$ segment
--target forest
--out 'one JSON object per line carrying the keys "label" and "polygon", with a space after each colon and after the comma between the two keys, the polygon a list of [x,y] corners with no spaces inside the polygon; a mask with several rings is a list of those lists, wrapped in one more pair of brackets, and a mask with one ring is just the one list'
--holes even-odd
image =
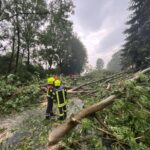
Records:
{"label": "forest", "polygon": [[[96,61],[96,66],[92,67],[89,61],[88,55],[89,49],[85,46],[78,33],[74,32],[74,23],[71,17],[76,14],[76,6],[74,0],[1,0],[0,3],[0,149],[5,150],[96,150],[150,150],[150,57],[150,0],[129,0],[128,11],[130,14],[126,23],[126,28],[123,33],[125,37],[124,43],[118,51],[113,54],[111,60],[105,65],[105,58],[99,57]],[[58,95],[54,96],[49,96],[49,88],[52,88],[52,94],[54,95],[60,86],[67,94],[63,98],[66,96],[66,110],[67,118],[60,119],[60,107],[58,104]],[[55,116],[49,116],[49,119],[45,118],[49,106],[52,105]],[[54,104],[50,104],[49,97],[53,100]],[[51,78],[55,79],[50,83]]]}
{"label": "forest", "polygon": [[[1,14],[0,27],[1,33],[0,37],[1,43],[0,47],[1,52],[0,63],[2,68],[0,73],[3,75],[12,73],[22,77],[26,74],[26,77],[38,74],[42,77],[53,67],[58,68],[53,72],[60,74],[62,73],[66,75],[71,74],[81,73],[86,62],[87,58],[86,51],[84,46],[75,33],[73,33],[72,24],[73,24],[69,19],[70,15],[73,14],[73,10],[74,6],[72,1],[62,1],[56,0],[49,3],[43,0],[31,0],[33,1],[15,0],[7,1],[3,0],[1,6]],[[26,73],[21,73],[25,71]]]}

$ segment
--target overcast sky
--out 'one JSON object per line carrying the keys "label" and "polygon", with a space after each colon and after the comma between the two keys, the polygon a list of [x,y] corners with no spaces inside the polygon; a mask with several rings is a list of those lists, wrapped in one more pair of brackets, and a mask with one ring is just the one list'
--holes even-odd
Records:
{"label": "overcast sky", "polygon": [[74,31],[76,32],[86,48],[88,53],[88,57],[89,63],[95,66],[97,58],[101,58],[104,60],[105,64],[110,60],[113,53],[119,50],[124,41],[125,36],[123,35],[123,31],[124,31],[126,27],[125,23],[127,20],[129,16],[128,8],[129,2],[129,0],[74,0],[74,4],[76,5],[74,17],[73,15],[72,19],[73,17],[74,27]]}

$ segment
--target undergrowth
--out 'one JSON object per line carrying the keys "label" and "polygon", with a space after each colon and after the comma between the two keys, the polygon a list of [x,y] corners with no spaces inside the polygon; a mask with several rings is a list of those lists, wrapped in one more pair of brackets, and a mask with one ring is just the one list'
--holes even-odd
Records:
{"label": "undergrowth", "polygon": [[40,99],[39,100],[40,91],[39,84],[37,81],[33,81],[28,83],[23,83],[20,81],[14,78],[13,74],[12,76],[10,76],[6,79],[5,79],[1,77],[0,82],[0,113],[1,115],[5,114],[9,114],[15,112],[22,111],[27,107],[29,107],[33,105],[34,104],[38,103]]}

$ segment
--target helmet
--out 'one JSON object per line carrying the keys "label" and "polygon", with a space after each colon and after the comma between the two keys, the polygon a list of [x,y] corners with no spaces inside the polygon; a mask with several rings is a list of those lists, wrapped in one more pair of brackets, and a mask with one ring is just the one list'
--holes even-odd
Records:
{"label": "helmet", "polygon": [[54,85],[55,86],[60,86],[61,85],[61,81],[59,80],[55,80]]}
{"label": "helmet", "polygon": [[55,80],[59,80],[59,76],[55,75],[54,78]]}
{"label": "helmet", "polygon": [[53,77],[49,77],[47,80],[48,84],[54,84],[55,79]]}

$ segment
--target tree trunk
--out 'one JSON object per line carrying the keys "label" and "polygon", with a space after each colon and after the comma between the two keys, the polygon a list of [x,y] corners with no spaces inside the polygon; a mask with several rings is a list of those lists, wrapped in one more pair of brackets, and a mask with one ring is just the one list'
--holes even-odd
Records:
{"label": "tree trunk", "polygon": [[52,60],[53,59],[49,58],[48,62],[49,64],[50,69],[52,66]]}
{"label": "tree trunk", "polygon": [[18,39],[17,45],[18,43],[17,47],[17,51],[16,60],[15,73],[17,73],[18,69],[19,58],[20,52],[20,28],[18,16],[18,6],[17,1],[15,1],[16,7],[16,14],[17,28],[17,41]]}
{"label": "tree trunk", "polygon": [[14,34],[12,38],[12,43],[13,41],[12,46],[12,51],[9,65],[8,69],[8,73],[10,73],[12,69],[12,65],[15,51],[15,39],[16,41],[15,36],[15,27],[14,29]]}
{"label": "tree trunk", "polygon": [[29,42],[27,42],[27,54],[28,52],[27,61],[27,65],[31,64],[30,63],[30,49]]}
{"label": "tree trunk", "polygon": [[23,49],[21,57],[21,64],[22,66],[24,56],[25,50],[26,49]]}

